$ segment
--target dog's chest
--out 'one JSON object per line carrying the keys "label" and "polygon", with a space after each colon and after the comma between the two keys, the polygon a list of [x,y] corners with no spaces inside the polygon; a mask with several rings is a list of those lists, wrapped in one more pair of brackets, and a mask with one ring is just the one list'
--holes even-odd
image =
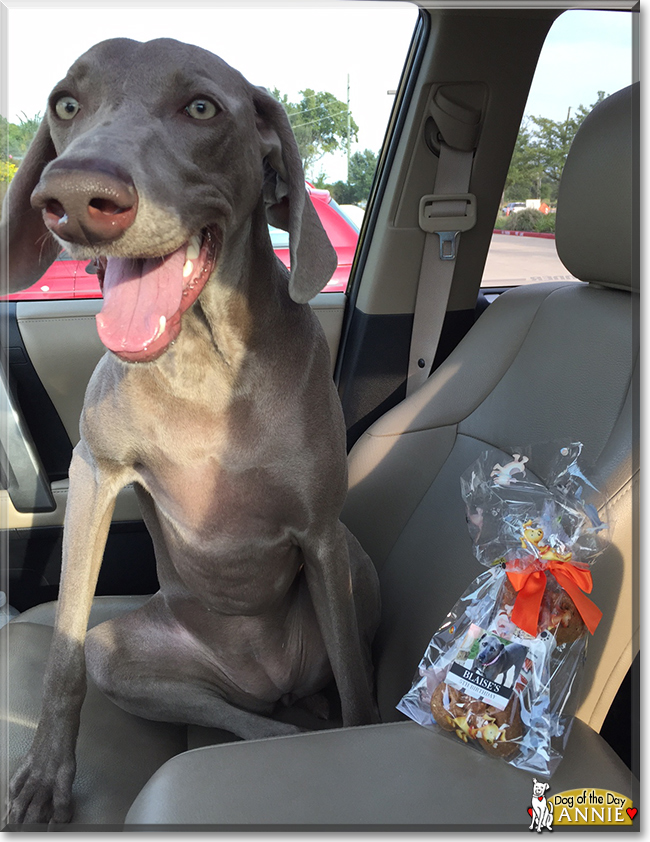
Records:
{"label": "dog's chest", "polygon": [[138,479],[151,495],[161,518],[190,539],[214,542],[234,543],[253,535],[257,536],[261,533],[272,534],[279,530],[295,503],[293,493],[287,484],[279,482],[270,469],[206,452],[199,458],[185,461],[178,459],[160,459],[135,466]]}
{"label": "dog's chest", "polygon": [[125,476],[145,488],[153,502],[153,515],[164,540],[170,564],[191,591],[205,593],[219,580],[219,590],[243,610],[257,599],[250,589],[272,600],[291,584],[300,562],[291,536],[305,523],[314,464],[305,455],[303,425],[293,403],[269,399],[262,388],[251,394],[240,389],[237,398],[219,388],[219,383],[207,383],[194,401],[181,395],[167,394],[155,382],[150,384],[139,370],[127,369],[127,376],[105,388],[93,394],[85,409],[84,434],[94,453],[125,465]]}
{"label": "dog's chest", "polygon": [[153,502],[156,521],[164,540],[166,553],[158,559],[160,584],[182,581],[184,587],[226,613],[244,613],[264,611],[284,596],[294,580],[301,562],[300,554],[291,537],[291,521],[297,506],[292,490],[275,480],[270,471],[255,467],[226,467],[215,458],[206,455],[199,460],[185,464],[172,460],[157,463],[153,469],[145,465],[138,466],[139,481],[147,490]]}

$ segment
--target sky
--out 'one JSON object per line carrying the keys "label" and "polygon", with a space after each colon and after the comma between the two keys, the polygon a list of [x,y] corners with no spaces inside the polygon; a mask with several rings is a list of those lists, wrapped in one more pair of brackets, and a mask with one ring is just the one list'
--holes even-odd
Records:
{"label": "sky", "polygon": [[[7,77],[0,93],[0,112],[14,123],[23,113],[29,117],[44,110],[49,92],[74,60],[93,44],[110,37],[129,37],[142,40],[169,36],[210,49],[243,73],[252,83],[278,89],[295,100],[303,87],[329,91],[345,103],[349,74],[351,114],[359,126],[358,142],[352,150],[379,152],[393,101],[390,91],[397,88],[418,10],[408,3],[374,3],[367,0],[324,0],[325,8],[310,8],[285,0],[284,8],[273,8],[277,3],[243,0],[226,2],[191,0],[184,4],[168,0],[168,5],[144,1],[86,2],[82,8],[69,8],[76,1],[51,2],[38,9],[38,1],[7,0]],[[630,15],[625,13],[584,11],[564,13],[554,25],[542,52],[526,113],[558,120],[566,118],[568,108],[595,103],[599,89],[609,94],[631,82],[632,61]],[[345,157],[329,155],[316,165],[313,177],[322,169],[331,181],[345,177]]]}

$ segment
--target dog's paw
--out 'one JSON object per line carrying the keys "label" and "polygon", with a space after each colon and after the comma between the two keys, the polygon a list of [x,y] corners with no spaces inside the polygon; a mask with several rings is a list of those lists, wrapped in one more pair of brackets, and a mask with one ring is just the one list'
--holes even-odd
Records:
{"label": "dog's paw", "polygon": [[73,810],[71,793],[75,770],[74,760],[66,762],[57,762],[51,757],[41,764],[28,754],[13,777],[9,786],[6,819],[8,825],[55,824],[65,824],[71,821]]}

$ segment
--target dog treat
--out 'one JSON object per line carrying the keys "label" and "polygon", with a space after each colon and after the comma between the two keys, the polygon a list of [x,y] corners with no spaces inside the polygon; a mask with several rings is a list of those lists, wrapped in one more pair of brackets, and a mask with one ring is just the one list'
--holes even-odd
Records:
{"label": "dog treat", "polygon": [[440,727],[447,731],[453,731],[463,741],[475,740],[486,751],[493,756],[508,758],[517,752],[519,739],[523,732],[517,695],[512,697],[505,710],[477,701],[470,696],[442,681],[432,693],[430,705],[433,716]]}
{"label": "dog treat", "polygon": [[430,703],[431,711],[435,719],[444,730],[455,731],[457,727],[456,719],[467,714],[468,706],[473,699],[455,688],[441,681],[432,694]]}
{"label": "dog treat", "polygon": [[541,469],[544,459],[537,454],[504,456],[501,452],[487,452],[462,475],[461,485],[476,558],[489,569],[477,577],[453,608],[427,648],[411,687],[397,708],[425,727],[438,728],[449,737],[534,774],[551,775],[563,756],[577,700],[576,672],[583,662],[588,638],[601,619],[601,612],[587,595],[592,589],[590,566],[606,546],[606,528],[593,501],[595,489],[577,466],[581,444],[555,449],[555,458],[545,473]]}
{"label": "dog treat", "polygon": [[478,726],[476,738],[478,742],[487,753],[504,759],[512,757],[519,750],[519,740],[523,733],[523,728],[519,709],[520,705],[518,696],[514,694],[504,711],[492,706],[484,706],[484,710],[476,710],[469,719],[470,724]]}

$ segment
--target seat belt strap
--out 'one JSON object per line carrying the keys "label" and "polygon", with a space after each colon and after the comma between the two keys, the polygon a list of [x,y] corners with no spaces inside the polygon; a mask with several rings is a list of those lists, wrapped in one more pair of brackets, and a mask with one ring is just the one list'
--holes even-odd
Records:
{"label": "seat belt strap", "polygon": [[419,213],[419,226],[427,232],[419,277],[410,349],[407,382],[407,397],[424,383],[430,374],[441,334],[452,284],[460,233],[474,226],[476,218],[476,197],[468,193],[474,153],[454,149],[443,142],[440,146],[440,155],[433,193],[421,198]]}

